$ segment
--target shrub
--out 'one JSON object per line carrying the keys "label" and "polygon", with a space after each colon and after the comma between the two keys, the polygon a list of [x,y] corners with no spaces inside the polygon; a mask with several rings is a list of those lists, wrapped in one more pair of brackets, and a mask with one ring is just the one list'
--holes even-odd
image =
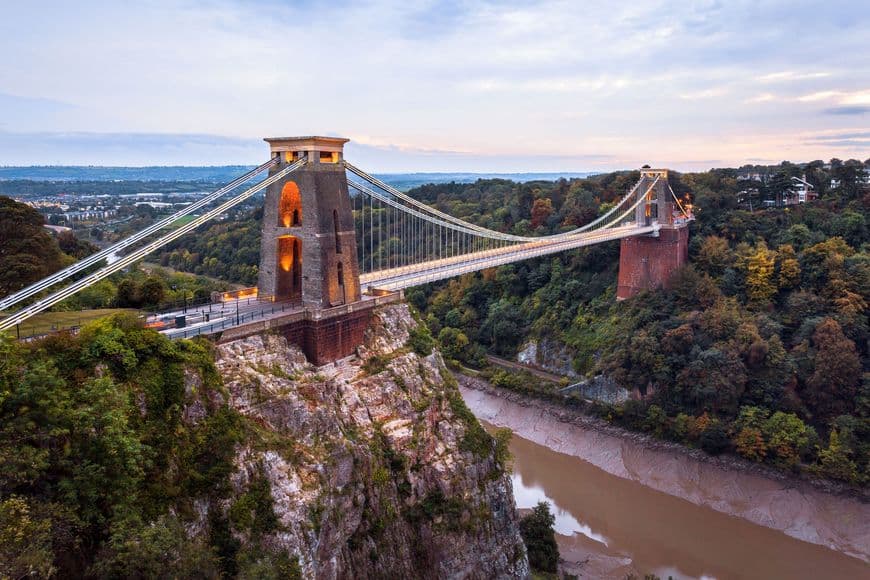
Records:
{"label": "shrub", "polygon": [[768,449],[774,452],[776,463],[788,467],[793,467],[797,465],[802,455],[808,452],[811,442],[817,438],[815,431],[794,414],[778,411],[764,422],[763,432],[768,442]]}
{"label": "shrub", "polygon": [[767,453],[767,446],[760,429],[753,427],[744,427],[738,433],[734,441],[737,452],[744,457],[751,460],[759,462],[763,460]]}
{"label": "shrub", "polygon": [[409,335],[408,346],[417,354],[421,356],[426,356],[430,355],[435,345],[435,341],[426,325],[418,324],[415,328],[410,331]]}
{"label": "shrub", "polygon": [[498,428],[494,434],[495,444],[495,458],[497,463],[503,470],[508,469],[513,457],[509,448],[510,441],[513,434],[510,428]]}
{"label": "shrub", "polygon": [[699,441],[701,448],[706,452],[712,455],[717,455],[728,449],[730,442],[726,430],[718,420],[710,423],[708,427],[701,433]]}
{"label": "shrub", "polygon": [[836,429],[833,429],[830,434],[828,447],[819,452],[820,472],[829,477],[852,483],[857,483],[859,479],[857,467],[855,463],[850,459],[848,451],[841,441],[840,435]]}
{"label": "shrub", "polygon": [[389,358],[386,356],[378,354],[374,354],[367,359],[363,365],[363,371],[370,376],[379,374],[385,370],[389,362]]}

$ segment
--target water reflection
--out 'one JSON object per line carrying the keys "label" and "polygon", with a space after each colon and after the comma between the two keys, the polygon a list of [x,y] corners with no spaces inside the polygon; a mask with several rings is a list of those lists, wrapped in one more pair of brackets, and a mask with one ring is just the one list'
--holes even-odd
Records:
{"label": "water reflection", "polygon": [[541,487],[527,485],[521,474],[515,473],[511,476],[517,509],[531,509],[542,501],[548,504],[555,517],[555,529],[558,534],[566,536],[571,536],[578,533],[607,547],[608,541],[603,535],[593,532],[590,526],[579,521],[570,513],[559,506],[550,498]]}
{"label": "water reflection", "polygon": [[513,486],[518,508],[531,508],[539,501],[546,501],[555,515],[560,548],[564,558],[581,563],[581,577],[607,577],[624,578],[628,573],[643,574],[654,573],[663,578],[730,578],[802,579],[870,578],[870,568],[862,562],[821,546],[800,541],[777,531],[762,527],[651,489],[632,481],[611,475],[580,459],[552,451],[515,435],[511,445],[514,456]]}

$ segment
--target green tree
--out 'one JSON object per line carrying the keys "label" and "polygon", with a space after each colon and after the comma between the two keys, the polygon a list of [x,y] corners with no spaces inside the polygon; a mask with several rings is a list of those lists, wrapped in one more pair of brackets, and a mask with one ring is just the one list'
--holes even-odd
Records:
{"label": "green tree", "polygon": [[699,440],[699,444],[704,451],[712,455],[717,455],[727,450],[730,444],[726,429],[719,420],[714,420],[702,431]]}
{"label": "green tree", "polygon": [[450,327],[446,327],[441,329],[438,335],[438,342],[440,343],[442,354],[449,359],[460,360],[465,360],[466,350],[469,344],[467,336],[458,329]]}
{"label": "green tree", "polygon": [[857,483],[859,479],[857,465],[851,460],[849,451],[841,441],[840,436],[836,428],[831,430],[829,437],[829,443],[827,448],[820,450],[819,455],[819,463],[821,471],[826,476],[852,483]]}
{"label": "green tree", "polygon": [[486,318],[481,327],[481,335],[492,345],[494,350],[500,354],[509,354],[521,341],[524,322],[522,315],[514,304],[507,300],[500,300],[490,307]]}
{"label": "green tree", "polygon": [[53,564],[54,556],[52,549],[51,524],[49,520],[35,517],[27,500],[19,496],[11,496],[0,501],[0,579],[18,579],[30,577],[47,578],[53,576],[56,570]]}
{"label": "green tree", "polygon": [[694,261],[700,269],[715,277],[722,275],[726,267],[731,264],[732,260],[730,251],[728,241],[718,236],[706,236],[703,240],[697,255]]}
{"label": "green tree", "polygon": [[162,516],[152,523],[144,525],[125,525],[118,528],[100,553],[91,571],[95,576],[109,578],[149,579],[154,578],[192,578],[217,579],[221,578],[217,557],[213,550],[201,540],[189,538],[181,522],[173,516]]}
{"label": "green tree", "polygon": [[143,305],[152,306],[157,306],[164,301],[167,288],[161,279],[150,275],[143,283],[139,292],[139,298]]}
{"label": "green tree", "polygon": [[776,462],[784,466],[793,467],[797,465],[802,455],[808,451],[810,444],[816,437],[813,429],[805,424],[795,413],[785,413],[781,411],[777,411],[766,420],[763,428],[763,432],[768,443],[768,449],[774,453]]}
{"label": "green tree", "polygon": [[21,289],[59,269],[72,259],[62,253],[56,242],[44,227],[43,216],[33,208],[0,195],[0,296],[5,296]]}
{"label": "green tree", "polygon": [[531,513],[522,518],[519,525],[522,538],[526,546],[530,565],[533,569],[544,572],[556,573],[559,559],[559,552],[554,530],[555,518],[550,511],[549,505],[545,502],[539,502],[533,509]]}

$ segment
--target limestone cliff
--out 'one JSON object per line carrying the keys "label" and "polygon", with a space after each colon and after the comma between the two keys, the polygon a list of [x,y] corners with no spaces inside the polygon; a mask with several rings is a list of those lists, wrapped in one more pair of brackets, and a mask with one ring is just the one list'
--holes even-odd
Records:
{"label": "limestone cliff", "polygon": [[571,378],[579,377],[573,366],[573,354],[567,345],[555,339],[545,337],[540,339],[531,339],[524,343],[517,355],[516,359],[518,363],[534,366],[549,372]]}
{"label": "limestone cliff", "polygon": [[[231,495],[218,506],[200,507],[202,529],[208,528],[205,512],[219,510],[230,523],[231,538],[241,545],[255,541],[266,550],[298,559],[300,573],[307,578],[523,578],[529,575],[526,553],[519,534],[510,481],[495,441],[485,433],[465,406],[437,351],[423,357],[407,346],[416,325],[406,305],[392,305],[375,312],[365,343],[353,357],[317,369],[309,364],[301,352],[278,335],[262,334],[218,345],[215,361],[232,407],[242,414],[258,435],[236,450]],[[256,498],[264,492],[272,506],[259,507]],[[189,408],[186,413],[195,421],[197,410]]]}

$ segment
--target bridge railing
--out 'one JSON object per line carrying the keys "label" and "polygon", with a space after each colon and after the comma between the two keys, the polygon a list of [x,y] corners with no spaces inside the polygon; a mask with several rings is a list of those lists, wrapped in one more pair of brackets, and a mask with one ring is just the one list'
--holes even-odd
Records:
{"label": "bridge railing", "polygon": [[304,317],[304,309],[296,303],[274,303],[269,308],[241,313],[224,317],[219,320],[196,324],[182,329],[170,330],[164,333],[171,338],[190,338],[201,335],[213,334],[227,329],[237,327],[249,323],[273,317],[277,313],[289,313],[295,310]]}
{"label": "bridge railing", "polygon": [[[380,296],[366,297],[361,301],[324,309],[308,309],[295,302],[274,303],[268,308],[228,316],[220,320],[191,326],[183,329],[171,330],[164,333],[172,339],[183,338],[190,338],[201,335],[214,334],[221,331],[242,326],[259,321],[273,319],[280,324],[285,324],[308,318],[315,320],[327,319],[391,303],[399,300],[402,296],[400,292],[394,292]],[[287,317],[281,316],[285,312]]]}

